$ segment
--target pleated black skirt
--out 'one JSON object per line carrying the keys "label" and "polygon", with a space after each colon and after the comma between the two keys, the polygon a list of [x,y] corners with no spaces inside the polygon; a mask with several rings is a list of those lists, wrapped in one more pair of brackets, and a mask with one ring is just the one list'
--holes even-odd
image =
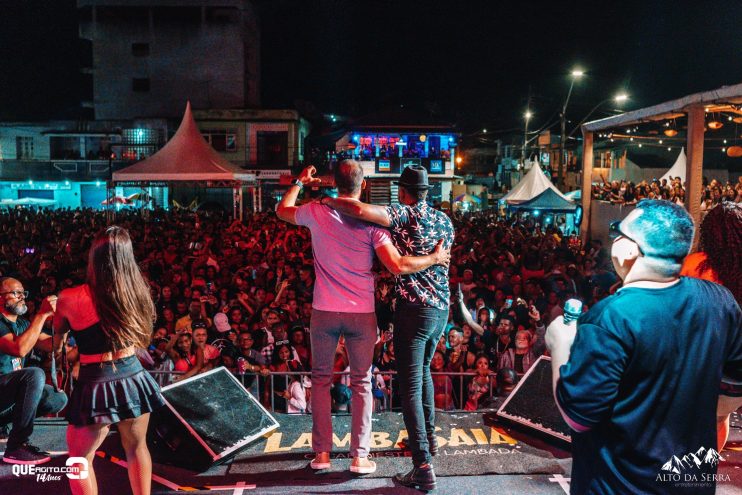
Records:
{"label": "pleated black skirt", "polygon": [[136,356],[130,356],[114,361],[81,365],[78,379],[69,401],[66,417],[70,424],[81,426],[95,424],[113,424],[125,419],[132,419],[153,411],[165,404],[159,386],[149,373],[144,370]]}

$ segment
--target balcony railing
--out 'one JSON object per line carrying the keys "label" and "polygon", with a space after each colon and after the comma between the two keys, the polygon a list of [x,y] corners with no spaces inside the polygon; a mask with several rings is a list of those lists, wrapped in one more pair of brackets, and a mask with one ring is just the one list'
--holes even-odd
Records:
{"label": "balcony railing", "polygon": [[99,180],[109,180],[112,173],[133,163],[133,161],[115,160],[110,163],[110,169],[108,160],[51,160],[47,161],[35,160],[0,160],[0,181],[25,181],[29,180],[40,181],[60,181],[69,180],[76,181]]}

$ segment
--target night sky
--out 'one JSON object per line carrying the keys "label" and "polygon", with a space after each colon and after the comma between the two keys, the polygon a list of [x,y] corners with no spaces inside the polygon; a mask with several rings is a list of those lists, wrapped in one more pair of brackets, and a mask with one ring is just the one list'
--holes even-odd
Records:
{"label": "night sky", "polygon": [[[355,117],[398,105],[456,123],[464,130],[485,126],[493,132],[520,128],[530,89],[535,128],[555,118],[568,90],[570,69],[580,67],[588,73],[575,87],[567,114],[576,124],[594,104],[623,90],[632,96],[625,109],[639,108],[696,92],[742,82],[742,38],[739,34],[742,3],[730,0],[714,2],[694,1],[592,2],[411,1],[256,0],[255,4],[261,18],[262,58],[262,104],[268,108],[300,108]],[[68,0],[28,1],[0,0],[3,12],[0,16],[0,118],[75,117],[81,92],[75,2]]]}

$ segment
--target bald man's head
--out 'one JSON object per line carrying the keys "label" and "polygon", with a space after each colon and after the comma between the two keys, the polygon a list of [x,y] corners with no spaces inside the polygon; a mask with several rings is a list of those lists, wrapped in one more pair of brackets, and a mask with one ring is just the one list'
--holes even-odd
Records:
{"label": "bald man's head", "polygon": [[0,305],[3,313],[18,316],[25,314],[28,309],[25,301],[24,288],[19,280],[9,277],[2,277],[0,280]]}

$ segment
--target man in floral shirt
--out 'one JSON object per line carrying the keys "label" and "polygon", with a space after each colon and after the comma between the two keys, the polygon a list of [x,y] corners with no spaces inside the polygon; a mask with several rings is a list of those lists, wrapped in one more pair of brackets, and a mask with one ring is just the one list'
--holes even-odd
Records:
{"label": "man in floral shirt", "polygon": [[[448,266],[434,265],[416,273],[396,276],[396,305],[394,317],[394,342],[404,420],[408,432],[414,467],[409,473],[396,475],[395,480],[406,486],[415,486],[427,491],[435,488],[435,475],[430,461],[437,448],[434,442],[434,392],[430,364],[437,342],[441,336],[448,318],[449,294]],[[423,167],[413,165],[406,168],[399,179],[399,203],[386,207],[371,205],[349,198],[334,198],[325,203],[345,214],[390,228],[393,243],[403,255],[418,255],[430,252],[442,238],[444,248],[450,249],[454,239],[454,230],[450,219],[443,213],[430,207],[425,201],[429,187],[427,172]]]}

